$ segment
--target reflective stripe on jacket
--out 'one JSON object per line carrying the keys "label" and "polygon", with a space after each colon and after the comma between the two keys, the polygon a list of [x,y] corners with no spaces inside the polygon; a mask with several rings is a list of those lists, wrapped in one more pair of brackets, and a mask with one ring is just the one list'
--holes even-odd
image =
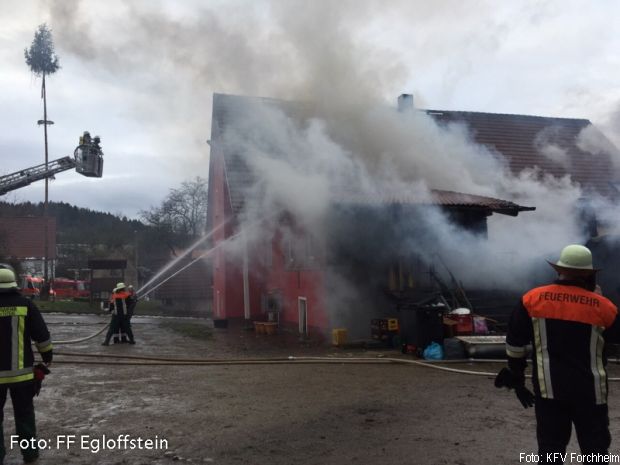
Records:
{"label": "reflective stripe on jacket", "polygon": [[112,309],[112,313],[121,317],[125,317],[128,313],[128,309],[130,302],[131,298],[131,294],[125,291],[121,291],[112,294],[110,298],[110,302]]}
{"label": "reflective stripe on jacket", "polygon": [[38,351],[43,353],[52,351],[52,345],[47,327],[38,309],[31,300],[22,296],[16,291],[2,291],[0,295],[0,384],[7,384],[33,380],[32,368],[34,359],[30,341],[35,340]]}
{"label": "reflective stripe on jacket", "polygon": [[510,367],[518,371],[525,369],[525,345],[532,343],[533,383],[536,394],[546,399],[576,400],[588,403],[603,404],[607,402],[607,376],[604,357],[605,331],[615,323],[617,312],[616,306],[606,298],[576,285],[572,285],[559,281],[558,283],[533,289],[524,295],[520,304],[511,317],[506,342],[506,348]]}

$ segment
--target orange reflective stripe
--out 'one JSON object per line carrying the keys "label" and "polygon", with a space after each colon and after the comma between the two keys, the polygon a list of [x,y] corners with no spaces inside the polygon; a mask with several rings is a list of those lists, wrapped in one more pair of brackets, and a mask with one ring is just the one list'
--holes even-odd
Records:
{"label": "orange reflective stripe", "polygon": [[608,328],[616,318],[617,308],[611,301],[600,295],[575,286],[553,284],[533,289],[523,296],[523,304],[531,318],[547,318],[578,322]]}

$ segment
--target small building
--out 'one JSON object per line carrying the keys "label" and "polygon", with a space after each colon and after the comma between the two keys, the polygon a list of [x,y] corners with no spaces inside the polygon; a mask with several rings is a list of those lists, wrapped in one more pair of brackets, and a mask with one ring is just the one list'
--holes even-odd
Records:
{"label": "small building", "polygon": [[50,277],[54,275],[53,271],[56,258],[56,220],[53,216],[48,218],[47,232],[48,236],[47,247],[47,254],[45,253],[45,218],[41,217],[29,216],[25,217],[1,217],[0,222],[0,257],[19,262],[23,273],[40,276],[44,276],[44,259],[47,255]]}
{"label": "small building", "polygon": [[[152,297],[161,301],[166,307],[170,307],[172,313],[178,316],[212,316],[211,273],[211,263],[209,259],[204,257],[206,250],[196,249],[186,255],[178,255],[167,260],[162,260],[160,269],[167,269],[166,273],[150,285],[143,288],[142,293],[146,293]],[[209,284],[205,287],[205,280]],[[174,262],[174,266],[169,265]]]}
{"label": "small building", "polygon": [[118,258],[90,258],[88,261],[88,267],[90,271],[90,296],[91,300],[103,301],[107,302],[111,294],[117,283],[126,281],[125,276],[127,265],[127,260]]}

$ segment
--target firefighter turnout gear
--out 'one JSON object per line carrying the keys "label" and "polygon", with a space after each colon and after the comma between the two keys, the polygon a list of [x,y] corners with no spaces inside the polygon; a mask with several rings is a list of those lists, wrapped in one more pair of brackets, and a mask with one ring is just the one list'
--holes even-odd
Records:
{"label": "firefighter turnout gear", "polygon": [[[573,423],[582,453],[606,453],[610,443],[607,409],[608,386],[604,348],[606,340],[615,339],[618,331],[617,308],[610,300],[595,292],[594,271],[590,251],[583,246],[569,246],[563,250],[559,262],[552,264],[559,274],[559,279],[553,284],[532,289],[524,295],[510,318],[506,340],[506,348],[509,370],[517,380],[524,380],[524,373],[527,365],[526,354],[530,343],[532,348],[532,377],[535,397],[534,402],[537,421],[537,436],[540,454],[557,452],[565,453]],[[589,274],[565,274],[566,269],[587,270]],[[524,404],[522,391],[519,400]]]}
{"label": "firefighter turnout gear", "polygon": [[525,346],[532,341],[533,353],[533,381],[535,393],[544,399],[578,400],[585,403],[604,404],[607,399],[607,380],[603,357],[604,339],[604,331],[614,323],[617,312],[615,305],[602,296],[567,282],[558,283],[533,289],[524,295],[520,306],[511,317],[507,339],[506,349],[511,369],[522,371],[525,367]]}
{"label": "firefighter turnout gear", "polygon": [[104,341],[103,345],[109,345],[110,339],[117,334],[119,330],[128,337],[128,342],[135,345],[133,333],[129,324],[128,314],[133,301],[132,295],[126,291],[125,285],[122,283],[118,283],[110,299],[109,308],[112,314],[112,320]]}
{"label": "firefighter turnout gear", "polygon": [[5,453],[2,425],[4,405],[9,392],[12,400],[17,434],[20,439],[27,439],[28,447],[21,450],[25,461],[30,462],[38,458],[38,450],[32,447],[36,432],[33,399],[35,392],[35,375],[33,371],[34,357],[32,349],[32,340],[46,365],[51,363],[53,354],[49,331],[36,305],[29,299],[21,295],[15,286],[10,285],[8,272],[12,274],[13,282],[16,277],[11,270],[0,269],[0,463],[2,463]]}

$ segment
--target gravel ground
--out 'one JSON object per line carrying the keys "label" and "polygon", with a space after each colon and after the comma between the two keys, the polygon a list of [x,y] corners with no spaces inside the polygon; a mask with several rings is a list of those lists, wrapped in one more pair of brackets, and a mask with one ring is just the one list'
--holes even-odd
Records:
{"label": "gravel ground", "polygon": [[[510,393],[495,389],[490,377],[455,374],[412,365],[385,364],[180,366],[63,365],[59,355],[40,397],[35,399],[39,437],[49,445],[38,464],[146,464],[197,463],[269,465],[352,464],[519,464],[519,454],[536,452],[533,410],[524,411]],[[235,358],[313,355],[363,357],[400,356],[390,351],[339,350],[282,336],[257,336],[239,329],[211,330],[211,336],[199,337],[209,332],[206,320],[137,317],[133,325],[138,344],[101,347],[102,335],[80,344],[58,345],[55,350],[97,354],[141,355],[195,358]],[[103,317],[46,315],[54,340],[73,339],[95,333],[106,322]],[[166,439],[168,449],[94,450],[104,436],[116,440],[121,433],[132,439]],[[612,434],[617,438],[620,432],[620,385],[613,384],[610,400]],[[13,430],[11,407],[5,407],[5,435],[7,447]],[[496,372],[500,366],[493,364],[467,364],[464,369]],[[22,463],[17,450],[10,450],[5,464]],[[611,376],[620,376],[620,366],[610,366]],[[67,448],[63,441],[72,435],[76,442]],[[611,452],[620,454],[620,446],[613,442]],[[574,439],[569,450],[578,452]]]}

